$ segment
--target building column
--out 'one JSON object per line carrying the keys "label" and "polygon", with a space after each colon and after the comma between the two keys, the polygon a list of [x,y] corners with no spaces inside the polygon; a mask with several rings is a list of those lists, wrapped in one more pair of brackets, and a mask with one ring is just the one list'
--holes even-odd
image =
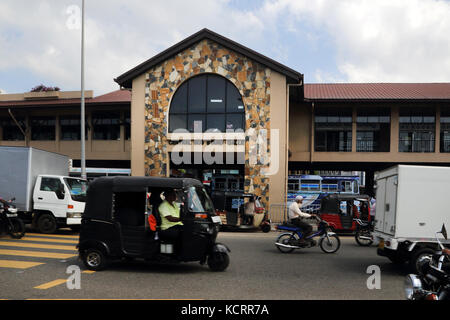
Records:
{"label": "building column", "polygon": [[352,139],[351,152],[354,153],[356,152],[357,134],[357,125],[356,121],[357,117],[357,111],[356,106],[353,106],[352,111]]}
{"label": "building column", "polygon": [[398,153],[399,151],[399,107],[394,105],[391,109],[391,130],[390,135],[391,133],[390,153]]}
{"label": "building column", "polygon": [[440,120],[441,108],[438,104],[438,106],[436,106],[435,126],[435,153],[440,153]]}

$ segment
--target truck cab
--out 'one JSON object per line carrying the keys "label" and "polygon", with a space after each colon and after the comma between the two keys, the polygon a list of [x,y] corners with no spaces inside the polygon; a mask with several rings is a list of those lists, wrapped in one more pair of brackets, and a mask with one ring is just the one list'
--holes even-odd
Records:
{"label": "truck cab", "polygon": [[74,230],[78,230],[81,223],[81,216],[84,210],[85,206],[87,186],[87,181],[82,179],[64,176],[52,175],[37,175],[33,193],[33,216],[32,223],[34,228],[43,233],[51,233],[55,232],[57,228],[67,226]]}

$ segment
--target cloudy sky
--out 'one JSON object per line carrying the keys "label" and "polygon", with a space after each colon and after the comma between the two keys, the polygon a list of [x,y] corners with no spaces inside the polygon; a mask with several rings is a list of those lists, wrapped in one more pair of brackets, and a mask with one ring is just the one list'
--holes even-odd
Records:
{"label": "cloudy sky", "polygon": [[[96,96],[119,88],[113,79],[133,67],[203,28],[208,28],[303,73],[307,83],[346,82],[450,82],[450,0],[215,0],[86,0],[86,89],[93,89]],[[80,41],[79,14],[82,0],[1,0],[0,5],[0,91],[8,93],[24,92],[39,84],[59,87],[63,90],[80,90]]]}

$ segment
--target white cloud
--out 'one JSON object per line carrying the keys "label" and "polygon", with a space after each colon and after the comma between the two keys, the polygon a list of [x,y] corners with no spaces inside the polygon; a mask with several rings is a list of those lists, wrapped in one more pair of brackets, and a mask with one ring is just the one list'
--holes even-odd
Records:
{"label": "white cloud", "polygon": [[[95,89],[95,95],[118,89],[118,85],[112,79],[148,59],[179,41],[206,27],[231,38],[237,38],[244,42],[250,42],[262,36],[263,23],[251,12],[244,12],[228,7],[228,1],[179,0],[171,1],[155,0],[149,1],[131,0],[126,2],[119,0],[86,1],[86,88]],[[73,17],[66,12],[70,6],[82,4],[80,0],[43,0],[37,1],[15,0],[7,0],[0,2],[0,71],[8,71],[18,67],[23,68],[43,79],[51,79],[52,83],[46,85],[56,85],[65,90],[77,90],[80,86],[80,55],[81,31],[68,28],[68,19]],[[242,33],[242,29],[250,32]]]}
{"label": "white cloud", "polygon": [[266,3],[266,7],[271,9],[272,14],[288,15],[296,19],[298,28],[302,28],[306,24],[314,26],[318,33],[323,27],[333,39],[337,50],[336,63],[339,70],[349,82],[431,82],[450,81],[450,43],[447,38],[450,33],[450,2],[441,0],[342,0],[338,1],[332,0],[309,1],[305,0],[280,0]]}
{"label": "white cloud", "polygon": [[[305,77],[323,81],[376,82],[427,82],[450,81],[450,42],[447,37],[450,32],[450,2],[442,0],[288,0],[266,1],[245,11],[234,9],[230,0],[205,1],[201,0],[154,0],[150,1],[134,0],[98,0],[86,2],[86,87],[100,94],[119,88],[112,79],[199,30],[206,27],[285,64],[291,67],[298,64],[298,52],[291,52],[290,45],[297,35],[306,42],[298,45],[313,48],[315,52],[331,48],[330,52],[312,57],[302,56],[302,63],[314,66]],[[82,0],[2,0],[0,4],[0,72],[4,73],[18,68],[29,71],[30,75],[47,85],[58,86],[64,90],[77,90],[80,86],[80,30],[72,30],[66,26],[69,18],[66,10],[72,5],[80,5]],[[323,42],[331,39],[332,45],[323,46]],[[327,63],[317,62],[318,58],[327,59]]]}

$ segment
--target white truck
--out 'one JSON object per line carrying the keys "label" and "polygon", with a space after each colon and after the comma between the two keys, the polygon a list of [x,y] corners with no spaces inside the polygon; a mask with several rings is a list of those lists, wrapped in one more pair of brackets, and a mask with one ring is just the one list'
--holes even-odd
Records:
{"label": "white truck", "polygon": [[[409,263],[414,272],[417,272],[417,263],[426,256],[432,254],[437,247],[436,233],[441,230],[443,224],[448,228],[450,224],[450,167],[419,166],[411,165],[398,165],[375,174],[376,188],[376,203],[375,224],[373,236],[379,240],[378,255],[385,256],[395,263]],[[450,241],[441,240],[448,247]]]}
{"label": "white truck", "polygon": [[69,160],[67,156],[30,147],[10,147],[0,146],[0,198],[7,200],[14,197],[19,213],[19,217],[26,223],[31,223],[33,228],[42,233],[53,233],[60,227],[69,227],[75,230],[79,229],[81,222],[81,216],[84,211],[86,197],[87,181],[82,179],[69,177]]}

